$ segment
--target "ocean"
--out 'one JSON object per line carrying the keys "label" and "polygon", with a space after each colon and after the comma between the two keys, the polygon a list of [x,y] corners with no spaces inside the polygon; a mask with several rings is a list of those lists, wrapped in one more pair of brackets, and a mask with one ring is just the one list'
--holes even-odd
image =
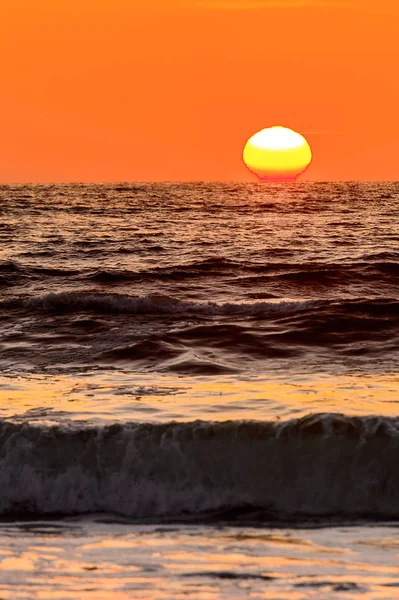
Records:
{"label": "ocean", "polygon": [[4,599],[212,599],[399,598],[399,372],[399,183],[301,183],[187,183],[31,185],[0,186],[0,597]]}

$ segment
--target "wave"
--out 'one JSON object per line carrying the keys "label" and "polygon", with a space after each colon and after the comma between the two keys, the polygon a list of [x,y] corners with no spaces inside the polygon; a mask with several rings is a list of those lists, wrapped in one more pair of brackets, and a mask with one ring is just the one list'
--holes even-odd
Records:
{"label": "wave", "polygon": [[23,266],[18,263],[14,261],[0,261],[0,272],[3,273],[11,274],[18,273],[23,270]]}
{"label": "wave", "polygon": [[[284,262],[272,260],[256,261],[240,261],[218,256],[184,263],[155,267],[150,270],[96,269],[66,269],[62,267],[24,265],[16,261],[0,261],[0,273],[18,276],[35,276],[41,278],[79,276],[80,279],[102,283],[115,283],[127,281],[160,280],[169,279],[176,280],[188,278],[203,277],[231,276],[244,278],[248,284],[253,276],[255,284],[260,275],[271,278],[297,280],[298,285],[309,277],[316,283],[319,279],[321,284],[328,279],[328,283],[341,283],[354,278],[362,280],[375,280],[376,276],[397,276],[399,272],[399,254],[395,252],[383,252],[361,256],[358,261],[347,263],[333,262]],[[84,248],[88,247],[101,255],[104,251],[103,243],[82,241],[75,243]],[[134,248],[119,247],[106,251],[112,253],[134,253]],[[266,252],[266,256],[287,255],[287,250],[275,248]],[[146,240],[151,246],[146,250],[163,251],[165,247],[154,244],[153,240]],[[23,256],[46,256],[52,254],[48,251],[40,252],[25,252]]]}
{"label": "wave", "polygon": [[[0,350],[0,362],[14,365],[24,363],[32,365],[67,364],[125,365],[130,368],[195,375],[214,375],[288,366],[294,359],[299,369],[316,369],[327,360],[327,353],[338,364],[350,364],[353,370],[366,362],[369,370],[396,369],[399,344],[399,300],[367,298],[354,300],[264,301],[223,303],[184,301],[166,296],[149,296],[137,297],[128,295],[64,292],[28,297],[15,296],[0,301],[0,314],[3,320],[18,322],[22,328],[13,336],[8,336]],[[86,340],[82,346],[82,334]]]}
{"label": "wave", "polygon": [[[172,265],[165,267],[157,267],[149,271],[136,271],[112,269],[101,269],[85,275],[87,280],[105,284],[122,283],[128,281],[133,282],[170,280],[175,281],[194,278],[203,277],[223,276],[227,274],[233,274],[238,270],[244,266],[235,261],[223,258],[214,257],[207,259],[185,263]],[[162,250],[162,247],[156,246],[152,246],[152,250],[159,248]]]}
{"label": "wave", "polygon": [[[70,312],[90,311],[102,313],[124,314],[175,315],[188,316],[192,315],[213,316],[271,316],[282,317],[309,312],[319,318],[328,311],[332,315],[359,318],[367,316],[396,319],[399,315],[399,300],[392,298],[361,298],[349,300],[296,300],[233,302],[207,302],[185,301],[165,295],[133,296],[128,294],[110,293],[101,293],[79,291],[75,292],[53,292],[39,296],[15,296],[6,298],[0,301],[0,309],[57,312],[57,311]],[[372,326],[371,321],[368,325]]]}
{"label": "wave", "polygon": [[160,295],[137,297],[124,294],[102,294],[79,292],[61,292],[59,293],[50,293],[42,296],[24,297],[11,297],[0,301],[0,309],[25,309],[29,311],[68,312],[90,311],[117,314],[181,315],[185,316],[194,315],[214,316],[235,315],[255,316],[260,315],[285,315],[317,306],[317,302],[309,301],[295,301],[236,303],[196,302],[182,301],[168,296]]}
{"label": "wave", "polygon": [[[81,271],[77,269],[68,269],[53,267],[42,267],[26,266],[16,261],[0,261],[0,275],[3,277],[7,277],[10,284],[17,284],[27,280],[38,279],[45,277],[48,278],[54,277],[58,278],[71,277],[79,275]],[[54,256],[54,252],[42,252],[41,255],[49,255]],[[38,256],[38,253],[28,253],[27,251],[26,256]]]}
{"label": "wave", "polygon": [[161,371],[203,375],[238,372],[244,369],[263,368],[284,359],[302,359],[314,365],[317,361],[316,357],[322,348],[328,348],[331,355],[344,361],[350,357],[368,357],[374,362],[377,357],[384,357],[385,366],[396,358],[398,349],[397,322],[386,322],[386,318],[334,317],[330,314],[314,315],[310,311],[282,317],[270,316],[265,321],[247,322],[236,323],[207,321],[203,323],[183,325],[164,331],[153,333],[138,341],[130,342],[122,338],[109,339],[109,347],[94,355],[99,364],[135,364],[147,370],[157,369]]}
{"label": "wave", "polygon": [[263,275],[265,281],[273,282],[286,281],[300,285],[306,285],[310,283],[317,285],[344,285],[357,279],[362,282],[375,282],[377,276],[379,281],[388,276],[387,282],[392,284],[391,276],[396,277],[399,273],[399,262],[394,260],[385,260],[363,261],[345,264],[337,263],[302,263],[268,262],[260,263],[244,261],[240,262],[222,258],[212,258],[185,264],[177,264],[164,267],[158,267],[151,270],[136,271],[112,269],[102,269],[81,275],[88,280],[106,284],[122,282],[169,280],[176,281],[195,278],[224,277],[231,277],[238,278],[238,283],[243,282],[247,285],[259,283],[259,277]]}
{"label": "wave", "polygon": [[319,414],[285,422],[255,422],[245,421],[150,424],[140,423],[98,427],[82,426],[36,426],[0,421],[0,515],[65,515],[102,512],[114,513],[134,519],[180,519],[201,518],[215,520],[275,520],[328,517],[390,519],[399,519],[399,473],[397,467],[399,444],[399,420],[380,417],[351,417],[340,414]]}

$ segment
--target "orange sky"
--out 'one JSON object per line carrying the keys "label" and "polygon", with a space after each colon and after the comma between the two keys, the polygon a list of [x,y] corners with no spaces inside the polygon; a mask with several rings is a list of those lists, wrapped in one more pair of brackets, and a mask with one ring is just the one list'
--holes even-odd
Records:
{"label": "orange sky", "polygon": [[306,175],[306,179],[399,179],[399,0],[1,0],[0,17],[1,95],[0,182],[49,181],[206,180],[254,180],[241,161],[243,144],[255,131],[273,125],[285,125],[305,134],[313,149],[314,160]]}

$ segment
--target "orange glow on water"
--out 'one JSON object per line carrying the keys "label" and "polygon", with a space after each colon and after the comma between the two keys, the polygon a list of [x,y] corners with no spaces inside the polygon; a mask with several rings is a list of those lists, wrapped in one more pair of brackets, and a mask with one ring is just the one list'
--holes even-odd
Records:
{"label": "orange glow on water", "polygon": [[[8,378],[0,378],[0,399],[4,417],[24,421],[50,424],[59,421],[61,414],[68,421],[85,419],[93,423],[99,423],[142,419],[150,410],[154,421],[164,422],[168,420],[183,421],[200,419],[209,420],[268,420],[300,418],[310,413],[329,412],[363,416],[372,413],[395,417],[397,413],[397,391],[399,378],[397,374],[329,377],[313,375],[311,379],[299,376],[288,382],[283,378],[258,376],[242,380],[232,377],[218,377],[216,386],[213,378],[191,377],[189,385],[184,384],[180,376],[146,374],[130,376],[121,372],[113,372],[94,378],[57,377],[33,376],[21,378],[10,387]],[[147,389],[154,390],[143,396],[140,390]],[[121,394],[121,390],[129,389],[131,394]]]}

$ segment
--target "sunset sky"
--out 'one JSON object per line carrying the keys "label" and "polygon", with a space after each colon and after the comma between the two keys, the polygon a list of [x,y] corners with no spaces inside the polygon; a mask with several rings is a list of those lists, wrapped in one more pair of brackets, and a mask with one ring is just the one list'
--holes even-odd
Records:
{"label": "sunset sky", "polygon": [[314,160],[304,177],[312,180],[399,179],[399,83],[397,71],[399,62],[399,1],[393,0],[2,0],[0,12],[0,51],[2,59],[0,182],[51,181],[227,180],[254,180],[242,161],[242,149],[249,136],[265,127],[282,124],[304,134],[312,146]]}

